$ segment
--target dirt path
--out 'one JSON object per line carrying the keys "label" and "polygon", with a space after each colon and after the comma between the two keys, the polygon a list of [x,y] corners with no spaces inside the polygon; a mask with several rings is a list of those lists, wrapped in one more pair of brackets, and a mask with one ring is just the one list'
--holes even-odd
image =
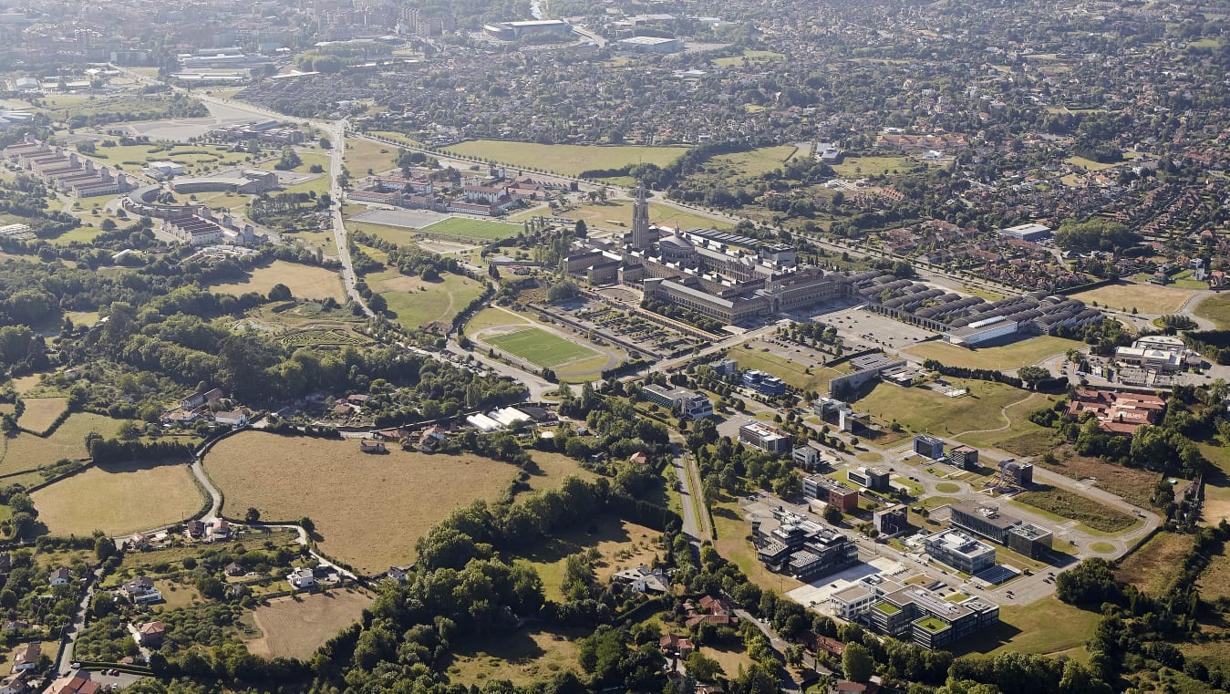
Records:
{"label": "dirt path", "polygon": [[1008,430],[1013,426],[1013,419],[1007,414],[1007,410],[1023,403],[1029,400],[1039,393],[1032,392],[1020,400],[1008,404],[1002,407],[1000,411],[1000,416],[1006,420],[1005,424],[997,428],[969,430],[949,435],[953,439],[966,435],[978,433],[995,433]]}

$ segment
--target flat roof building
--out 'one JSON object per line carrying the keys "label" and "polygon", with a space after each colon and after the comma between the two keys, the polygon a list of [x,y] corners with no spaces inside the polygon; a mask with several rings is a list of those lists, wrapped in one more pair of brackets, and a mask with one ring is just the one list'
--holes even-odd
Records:
{"label": "flat roof building", "polygon": [[782,431],[759,422],[749,422],[739,428],[738,437],[739,441],[766,452],[778,454],[787,452],[791,447],[791,438]]}
{"label": "flat roof building", "polygon": [[973,575],[993,566],[995,562],[995,550],[990,546],[977,540],[963,532],[952,530],[940,532],[926,538],[924,543],[927,553],[935,559],[962,572]]}

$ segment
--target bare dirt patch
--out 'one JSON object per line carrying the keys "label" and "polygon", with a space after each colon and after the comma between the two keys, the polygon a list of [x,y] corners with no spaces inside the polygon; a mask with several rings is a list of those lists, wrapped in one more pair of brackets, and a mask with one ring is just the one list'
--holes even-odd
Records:
{"label": "bare dirt patch", "polygon": [[328,639],[360,618],[363,610],[373,601],[366,593],[352,590],[336,590],[326,593],[278,598],[256,608],[252,619],[263,635],[246,643],[250,653],[267,658],[278,657],[308,658]]}

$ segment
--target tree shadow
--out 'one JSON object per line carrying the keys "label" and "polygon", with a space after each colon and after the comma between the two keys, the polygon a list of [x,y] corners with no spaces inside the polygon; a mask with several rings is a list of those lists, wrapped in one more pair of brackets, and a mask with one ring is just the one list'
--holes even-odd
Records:
{"label": "tree shadow", "polygon": [[602,515],[567,531],[537,546],[518,553],[518,557],[537,563],[554,563],[566,557],[596,546],[603,542],[623,543],[631,541],[631,537],[618,518],[610,515]]}

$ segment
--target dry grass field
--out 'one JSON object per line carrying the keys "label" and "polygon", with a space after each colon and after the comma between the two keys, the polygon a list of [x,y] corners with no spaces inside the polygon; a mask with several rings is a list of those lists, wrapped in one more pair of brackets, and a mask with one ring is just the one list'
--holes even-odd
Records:
{"label": "dry grass field", "polygon": [[455,644],[453,659],[447,670],[451,680],[459,684],[480,686],[492,679],[506,679],[517,685],[527,685],[545,680],[557,672],[568,670],[579,671],[578,648],[574,639],[584,634],[544,629],[533,629],[493,637],[479,641]]}
{"label": "dry grass field", "polygon": [[359,619],[363,611],[372,601],[371,596],[356,590],[336,590],[326,593],[278,598],[256,608],[252,619],[262,633],[261,637],[245,642],[250,652],[266,658],[279,657],[307,659],[328,639]]}
{"label": "dry grass field", "polygon": [[41,435],[46,433],[68,407],[68,398],[55,398],[24,399],[25,408],[17,423],[19,427],[29,432]]}
{"label": "dry grass field", "polygon": [[1169,585],[1174,576],[1179,569],[1182,557],[1192,546],[1191,536],[1164,532],[1160,532],[1126,558],[1119,566],[1116,572],[1117,579],[1135,586],[1140,590],[1151,595],[1161,595]]}
{"label": "dry grass field", "polygon": [[345,297],[340,277],[337,273],[322,268],[276,260],[271,265],[254,270],[246,281],[217,285],[212,288],[214,292],[239,296],[250,291],[265,294],[276,284],[284,284],[290,289],[294,297],[300,299],[321,300],[331,297],[340,302],[345,302]]}
{"label": "dry grass field", "polygon": [[471,140],[452,145],[444,150],[463,156],[479,157],[514,165],[553,171],[570,176],[579,176],[583,171],[599,169],[613,169],[636,163],[651,163],[664,167],[686,153],[688,148],[683,147],[611,146],[556,144],[543,144],[528,142],[485,140]]}
{"label": "dry grass field", "polygon": [[1134,308],[1140,313],[1148,315],[1162,315],[1176,312],[1194,295],[1193,291],[1155,285],[1120,282],[1072,295],[1073,298],[1089,303],[1096,302],[1100,306],[1129,311]]}
{"label": "dry grass field", "polygon": [[88,456],[84,442],[87,434],[94,431],[106,436],[115,436],[123,421],[89,413],[78,413],[70,416],[51,434],[44,438],[23,432],[14,438],[0,438],[0,476],[22,471],[33,470],[56,463],[62,459],[82,459]]}
{"label": "dry grass field", "polygon": [[[960,397],[951,397],[927,388],[904,388],[888,383],[878,383],[869,394],[858,400],[855,409],[868,412],[882,422],[889,423],[895,420],[911,432],[941,435],[958,435],[964,432],[1004,429],[1007,434],[1016,420],[1001,413],[1004,408],[1031,397],[1031,393],[1003,384],[952,378],[948,379],[954,388],[966,388],[970,393]],[[1027,411],[1018,413],[1020,421],[1026,421]]]}
{"label": "dry grass field", "polygon": [[600,580],[606,580],[616,572],[643,564],[649,564],[660,551],[657,545],[661,533],[640,525],[608,516],[597,519],[589,526],[575,528],[555,538],[526,556],[543,580],[545,596],[549,599],[562,600],[561,587],[564,576],[566,558],[570,555],[593,548],[602,556],[595,564],[595,573]]}
{"label": "dry grass field", "polygon": [[395,314],[397,322],[411,330],[423,327],[435,322],[450,326],[454,317],[483,293],[483,286],[478,282],[465,276],[445,273],[440,281],[428,282],[418,277],[403,275],[394,270],[367,275],[366,279],[372,289],[385,298],[389,309]]}
{"label": "dry grass field", "polygon": [[181,521],[199,511],[204,501],[186,464],[174,463],[155,465],[136,463],[98,466],[55,483],[32,494],[41,521],[52,535],[87,535],[96,529],[113,536],[154,528]]}
{"label": "dry grass field", "polygon": [[1213,557],[1209,565],[1197,580],[1201,599],[1210,602],[1223,598],[1230,598],[1230,555],[1224,548],[1222,553]]}
{"label": "dry grass field", "polygon": [[267,520],[295,520],[307,516],[314,521],[323,551],[368,573],[413,561],[415,540],[454,509],[479,499],[494,500],[506,490],[518,471],[515,466],[472,455],[431,455],[393,450],[385,456],[359,453],[358,442],[289,437],[247,431],[218,443],[205,458],[205,470],[225,495],[224,514],[241,517],[248,507],[256,507]]}
{"label": "dry grass field", "polygon": [[531,474],[529,481],[530,487],[536,491],[542,491],[559,488],[565,479],[573,476],[586,480],[593,480],[597,475],[581,467],[577,461],[562,454],[542,451],[531,451],[531,457],[538,468],[537,472]]}

